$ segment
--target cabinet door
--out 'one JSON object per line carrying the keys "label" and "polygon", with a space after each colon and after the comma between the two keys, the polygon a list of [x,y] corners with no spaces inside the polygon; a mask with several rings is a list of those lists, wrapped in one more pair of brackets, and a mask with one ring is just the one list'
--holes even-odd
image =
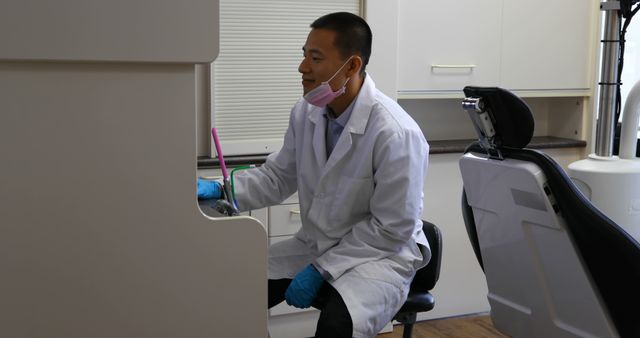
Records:
{"label": "cabinet door", "polygon": [[294,235],[300,229],[301,225],[300,208],[299,204],[288,204],[284,205],[280,205],[269,207],[269,237]]}
{"label": "cabinet door", "polygon": [[502,0],[471,0],[449,1],[421,0],[406,0],[399,2],[398,67],[398,97],[403,98],[426,96],[435,93],[454,93],[462,95],[462,88],[467,85],[497,85],[499,81],[501,25],[501,14]]}
{"label": "cabinet door", "polygon": [[544,90],[587,89],[591,87],[591,75],[595,70],[591,65],[595,64],[595,47],[599,41],[596,27],[599,10],[599,1],[589,0],[538,0],[534,1],[516,0],[504,1],[503,18],[503,51],[501,67],[501,86],[515,90]]}

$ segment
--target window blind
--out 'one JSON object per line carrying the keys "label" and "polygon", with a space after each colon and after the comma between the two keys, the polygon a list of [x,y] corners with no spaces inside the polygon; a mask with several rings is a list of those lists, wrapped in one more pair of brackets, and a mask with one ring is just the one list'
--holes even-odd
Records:
{"label": "window blind", "polygon": [[[216,127],[225,155],[267,154],[277,150],[281,147],[292,106],[302,96],[301,77],[297,70],[302,57],[302,48],[310,30],[309,25],[317,18],[328,13],[342,11],[360,14],[360,0],[325,0],[321,1],[301,0],[220,0],[220,52],[212,67],[212,125]],[[215,149],[210,153],[215,154]]]}

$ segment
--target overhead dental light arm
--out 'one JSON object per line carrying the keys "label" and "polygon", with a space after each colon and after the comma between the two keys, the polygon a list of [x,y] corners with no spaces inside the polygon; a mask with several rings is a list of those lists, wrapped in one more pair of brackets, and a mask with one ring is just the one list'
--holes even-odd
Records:
{"label": "overhead dental light arm", "polygon": [[621,3],[620,9],[621,13],[624,18],[628,18],[633,15],[632,14],[632,6],[637,3],[640,2],[640,0],[620,0],[620,5]]}

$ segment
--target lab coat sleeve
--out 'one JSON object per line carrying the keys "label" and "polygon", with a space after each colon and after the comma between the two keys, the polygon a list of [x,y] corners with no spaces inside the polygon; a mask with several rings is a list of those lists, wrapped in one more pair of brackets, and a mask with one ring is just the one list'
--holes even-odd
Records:
{"label": "lab coat sleeve", "polygon": [[315,263],[330,273],[333,278],[337,279],[346,271],[366,262],[383,259],[394,255],[407,245],[416,245],[412,238],[422,225],[423,184],[428,164],[428,152],[429,147],[420,130],[406,129],[395,133],[374,150],[374,189],[370,202],[371,215],[353,225],[352,229],[338,244],[321,255]]}
{"label": "lab coat sleeve", "polygon": [[264,164],[258,167],[247,170],[241,171],[235,174],[234,181],[236,197],[240,211],[257,209],[277,204],[281,202],[293,194],[297,189],[296,166],[295,113],[300,105],[298,103],[293,109],[291,114],[288,128],[285,134],[283,145],[280,150],[269,155]]}

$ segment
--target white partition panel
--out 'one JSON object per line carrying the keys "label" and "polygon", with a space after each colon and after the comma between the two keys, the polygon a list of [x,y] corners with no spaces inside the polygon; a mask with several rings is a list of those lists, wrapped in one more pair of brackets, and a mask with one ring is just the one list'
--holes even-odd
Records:
{"label": "white partition panel", "polygon": [[[247,217],[212,219],[202,214],[196,200],[196,70],[190,60],[210,62],[217,47],[217,28],[186,44],[165,30],[146,30],[153,25],[200,27],[217,27],[216,12],[203,15],[194,12],[217,7],[217,1],[183,1],[172,6],[169,1],[121,1],[43,1],[26,0],[4,2],[0,17],[0,147],[0,337],[100,338],[105,337],[265,337],[267,325],[266,282],[266,230],[257,220]],[[36,45],[52,35],[52,19],[67,28],[84,29],[69,36],[69,44],[48,44],[49,52]],[[114,34],[86,46],[77,36],[90,33],[108,21]],[[140,50],[124,57],[113,44],[118,38]],[[174,41],[175,54],[169,46],[141,45],[145,33],[150,41]],[[176,22],[156,22],[169,7],[175,10]],[[119,7],[139,10],[136,15],[112,16]],[[7,33],[5,19],[26,25]],[[126,35],[122,28],[135,29],[133,17],[142,30]],[[183,46],[190,51],[188,57],[179,55]],[[95,54],[83,54],[80,50],[93,50]]]}

